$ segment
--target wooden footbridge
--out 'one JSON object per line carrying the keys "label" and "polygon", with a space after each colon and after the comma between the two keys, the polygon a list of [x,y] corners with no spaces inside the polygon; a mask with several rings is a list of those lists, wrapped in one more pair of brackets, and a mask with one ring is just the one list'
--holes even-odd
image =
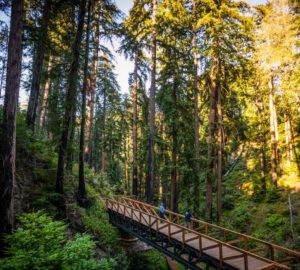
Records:
{"label": "wooden footbridge", "polygon": [[211,269],[234,270],[238,269],[243,270],[267,270],[276,269],[281,270],[296,269],[300,269],[300,252],[295,251],[224,228],[196,219],[192,219],[192,229],[184,228],[184,216],[170,211],[166,211],[166,219],[160,219],[158,212],[158,208],[134,199],[126,197],[116,197],[113,199],[106,199],[106,207],[109,214],[110,222],[114,225],[128,233],[133,235],[184,265],[189,269]]}

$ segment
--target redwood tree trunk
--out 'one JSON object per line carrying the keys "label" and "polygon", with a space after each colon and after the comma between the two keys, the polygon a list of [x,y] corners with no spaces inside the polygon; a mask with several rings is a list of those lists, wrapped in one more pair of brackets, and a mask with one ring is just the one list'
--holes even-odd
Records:
{"label": "redwood tree trunk", "polygon": [[[164,153],[163,140],[163,136],[164,130],[163,125],[164,117],[162,112],[160,113],[159,114],[159,125],[158,130],[160,141],[158,149],[159,163],[162,164],[164,163]],[[166,190],[164,190],[164,179],[161,172],[158,175],[158,189],[159,199],[163,201],[165,204],[165,198]]]}
{"label": "redwood tree trunk", "polygon": [[[197,42],[197,33],[195,29],[193,32],[193,38],[194,60],[193,80],[194,94],[194,147],[195,169],[194,192],[194,213],[195,215],[199,214],[200,202],[200,183],[199,179],[200,173],[200,163],[199,142],[199,120],[198,113],[199,115],[198,108],[198,76],[197,74],[198,66],[197,51],[198,53],[197,47],[198,49]],[[193,12],[195,12],[196,6],[195,0],[193,2]]]}
{"label": "redwood tree trunk", "polygon": [[6,42],[5,47],[5,52],[2,63],[1,77],[0,80],[0,99],[2,96],[2,92],[3,84],[5,77],[5,71],[7,68],[7,53],[8,47],[9,35],[7,34]]}
{"label": "redwood tree trunk", "polygon": [[90,28],[91,6],[91,0],[89,0],[88,3],[88,15],[86,29],[86,35],[85,54],[84,73],[82,93],[81,119],[80,138],[79,161],[79,174],[78,197],[78,201],[80,205],[85,206],[86,206],[86,191],[85,187],[84,164],[84,153],[85,137],[86,115],[86,98],[88,83],[88,72],[89,50],[89,44]]}
{"label": "redwood tree trunk", "polygon": [[206,215],[207,219],[211,221],[212,219],[212,196],[213,186],[214,164],[214,146],[215,124],[215,118],[216,112],[215,113],[216,84],[216,66],[214,63],[213,65],[210,76],[210,96],[209,103],[210,101],[209,110],[209,116],[208,139],[208,170],[206,182]]}
{"label": "redwood tree trunk", "polygon": [[50,16],[51,0],[45,0],[44,7],[43,5],[42,19],[40,33],[39,38],[36,45],[36,54],[34,59],[33,68],[33,73],[31,87],[27,112],[26,119],[27,126],[34,130],[35,121],[36,117],[38,102],[39,95],[40,91],[40,82],[41,78],[44,59],[45,49],[46,47],[44,43],[47,36],[47,32]]}
{"label": "redwood tree trunk", "polygon": [[133,125],[132,129],[133,147],[133,166],[132,170],[133,178],[132,189],[132,193],[134,196],[138,196],[138,181],[137,160],[137,127],[138,113],[137,109],[138,81],[138,52],[136,48],[135,52],[134,65],[134,76],[133,97]]}
{"label": "redwood tree trunk", "polygon": [[218,82],[217,89],[217,119],[218,123],[217,142],[218,146],[217,155],[217,221],[219,222],[221,221],[222,213],[222,146],[223,142],[222,129],[222,116],[221,95],[221,88]]}
{"label": "redwood tree trunk", "polygon": [[156,18],[157,0],[152,0],[152,30],[151,53],[151,83],[150,90],[149,113],[149,144],[148,149],[149,153],[148,164],[148,168],[146,184],[146,196],[149,203],[153,202],[153,197],[154,180],[155,176],[154,169],[155,162],[154,157],[155,130],[155,96],[156,88],[155,84],[156,80]]}
{"label": "redwood tree trunk", "polygon": [[273,96],[272,94],[273,102],[273,117],[275,133],[275,139],[276,149],[277,161],[279,165],[279,168],[280,176],[283,175],[283,169],[284,171],[283,163],[281,147],[281,144],[279,138],[278,126],[277,117],[276,107],[274,93],[274,89],[273,91]]}
{"label": "redwood tree trunk", "polygon": [[269,87],[270,87],[269,100],[270,120],[270,126],[271,146],[271,166],[272,170],[271,173],[272,181],[274,186],[277,187],[277,168],[276,149],[276,137],[275,133],[274,110],[274,93],[273,84],[273,80],[272,78]]}
{"label": "redwood tree trunk", "polygon": [[260,153],[260,166],[261,182],[261,186],[263,194],[266,194],[267,189],[266,184],[266,177],[267,173],[266,162],[266,141],[264,132],[263,127],[263,118],[264,120],[263,114],[264,108],[261,96],[258,101],[258,109],[259,125]]}
{"label": "redwood tree trunk", "polygon": [[44,127],[46,119],[46,113],[48,101],[49,92],[50,90],[51,78],[52,60],[52,56],[50,55],[49,57],[47,75],[47,79],[45,85],[42,102],[39,125],[41,128]]}
{"label": "redwood tree trunk", "polygon": [[79,61],[81,42],[83,32],[84,20],[86,8],[86,0],[81,0],[80,5],[78,25],[76,35],[73,46],[72,51],[72,62],[70,72],[68,78],[68,86],[66,100],[66,107],[65,111],[63,127],[61,141],[59,148],[58,165],[57,171],[56,188],[56,192],[63,193],[64,171],[65,160],[66,152],[68,144],[68,140],[71,128],[74,121],[73,117],[76,110],[77,86],[76,88],[77,82],[79,65]]}
{"label": "redwood tree trunk", "polygon": [[98,62],[99,56],[98,57],[99,51],[100,38],[99,19],[99,14],[97,11],[95,18],[96,21],[95,26],[94,48],[93,50],[92,69],[92,73],[90,77],[90,86],[89,90],[90,94],[90,99],[89,106],[90,108],[88,120],[88,141],[87,146],[85,150],[85,161],[88,162],[90,167],[92,167],[92,161],[93,143],[94,121],[93,122],[94,116],[95,94],[96,83],[97,73]]}
{"label": "redwood tree trunk", "polygon": [[102,173],[106,173],[106,133],[105,135],[106,129],[105,130],[106,120],[106,91],[104,88],[103,99],[103,113],[102,128],[101,141],[102,139],[101,152],[101,167]]}
{"label": "redwood tree trunk", "polygon": [[[177,212],[178,206],[178,189],[177,168],[177,159],[178,141],[177,137],[178,133],[177,128],[177,123],[178,119],[177,114],[177,87],[178,83],[177,82],[176,77],[174,77],[173,88],[172,96],[173,102],[173,109],[174,111],[172,115],[173,119],[172,120],[172,129],[171,133],[172,139],[172,161],[171,182],[171,203],[170,207],[172,211]],[[176,72],[174,76],[177,76]]]}
{"label": "redwood tree trunk", "polygon": [[3,240],[4,234],[10,233],[12,231],[14,224],[14,194],[15,172],[16,144],[16,112],[19,94],[21,72],[22,52],[22,38],[23,24],[24,0],[12,0],[11,9],[11,18],[9,39],[8,48],[7,74],[6,79],[6,88],[3,111],[2,136],[1,144],[0,167],[0,250],[0,257],[4,256],[3,251],[4,245]]}
{"label": "redwood tree trunk", "polygon": [[289,113],[286,109],[284,112],[285,131],[286,151],[287,162],[290,167],[291,164],[292,159],[293,161],[293,155],[292,150],[293,148],[291,136],[291,129]]}

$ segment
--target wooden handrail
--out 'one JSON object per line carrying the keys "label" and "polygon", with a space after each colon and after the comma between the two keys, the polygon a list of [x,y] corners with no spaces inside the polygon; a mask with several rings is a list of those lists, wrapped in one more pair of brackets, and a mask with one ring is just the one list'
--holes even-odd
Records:
{"label": "wooden handrail", "polygon": [[[245,248],[248,249],[248,244],[247,242],[251,241],[260,244],[264,245],[269,249],[270,253],[271,260],[275,260],[275,253],[281,252],[290,255],[290,257],[295,257],[300,260],[300,252],[289,249],[275,244],[270,243],[266,241],[241,233],[213,224],[194,218],[192,218],[193,225],[194,224],[198,224],[203,225],[205,230],[205,234],[209,235],[208,229],[211,228],[218,229],[219,233],[223,233],[223,235],[227,233],[232,235],[233,236],[237,236],[244,239],[245,244]],[[181,214],[168,210],[166,210],[165,213],[172,216],[176,217],[169,220],[176,220],[176,224],[179,223],[179,219],[184,219],[185,216]],[[145,206],[149,207],[158,211],[158,207],[136,200],[133,201],[137,202]],[[121,198],[126,201],[132,201],[133,199],[126,197]],[[199,231],[198,228],[194,231]],[[238,242],[233,242],[230,244],[236,243]],[[232,240],[228,241],[226,242],[228,243]]]}
{"label": "wooden handrail", "polygon": [[[149,216],[149,220],[148,225],[151,229],[156,222],[156,232],[159,232],[159,230],[168,227],[168,237],[170,238],[172,237],[171,230],[171,225],[175,226],[175,227],[179,228],[182,233],[183,245],[190,241],[185,241],[185,233],[188,232],[198,235],[193,240],[199,239],[199,249],[200,253],[208,249],[208,248],[202,248],[201,243],[201,238],[207,239],[216,243],[216,245],[209,248],[218,247],[219,247],[219,252],[220,264],[222,264],[224,260],[222,252],[222,246],[227,247],[239,252],[244,255],[245,269],[248,269],[248,256],[251,256],[267,263],[272,264],[279,269],[291,269],[283,265],[277,263],[268,259],[249,252],[221,241],[213,238],[208,235],[202,234],[198,232],[192,230],[175,223],[170,222],[170,221],[148,213],[141,210],[128,205],[121,202],[106,198],[106,206],[109,210],[109,202],[112,206],[112,210],[115,211],[114,204],[118,204],[117,208],[117,212],[119,213],[120,205],[131,210],[131,214],[130,216],[133,220],[133,211],[136,211],[140,213],[139,217],[143,214]],[[163,227],[158,227],[159,220],[161,222],[167,222]],[[152,218],[155,220],[151,223]],[[139,218],[135,215],[137,219]],[[124,212],[125,214],[125,209]]]}

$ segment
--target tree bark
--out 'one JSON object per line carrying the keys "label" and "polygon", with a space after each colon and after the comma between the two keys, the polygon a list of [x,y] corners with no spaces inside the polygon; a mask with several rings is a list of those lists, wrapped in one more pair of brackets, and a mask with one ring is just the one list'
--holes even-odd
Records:
{"label": "tree bark", "polygon": [[274,186],[277,187],[277,168],[276,149],[276,137],[275,133],[274,110],[274,94],[273,81],[273,77],[269,83],[270,92],[269,95],[269,100],[270,120],[270,126],[271,146],[271,169],[272,167],[271,173],[272,181]]}
{"label": "tree bark", "polygon": [[47,73],[47,79],[45,85],[43,96],[41,109],[39,123],[39,125],[42,129],[45,125],[46,117],[47,106],[48,102],[48,98],[50,89],[51,82],[51,78],[52,60],[52,56],[50,55],[49,57]]}
{"label": "tree bark", "polygon": [[84,168],[84,153],[85,137],[86,115],[86,99],[88,84],[88,73],[89,51],[90,29],[91,7],[91,0],[89,0],[88,3],[88,15],[86,29],[86,36],[85,51],[84,74],[82,91],[82,95],[81,118],[80,138],[79,161],[79,174],[78,197],[78,201],[80,205],[85,206],[86,206],[86,200],[87,202],[86,195],[85,181]]}
{"label": "tree bark", "polygon": [[1,77],[0,82],[0,99],[2,96],[2,92],[3,84],[5,77],[5,69],[7,69],[7,61],[6,63],[7,59],[8,47],[9,38],[9,34],[7,32],[7,35],[5,47],[5,52],[2,63]]}
{"label": "tree bark", "polygon": [[40,94],[40,83],[42,72],[44,59],[45,49],[46,47],[44,43],[47,37],[48,26],[50,18],[51,0],[45,0],[44,7],[43,5],[42,19],[40,33],[39,37],[36,43],[36,54],[34,59],[33,68],[33,72],[28,106],[26,118],[26,122],[27,126],[31,128],[34,131],[35,122],[37,110],[39,94]]}
{"label": "tree bark", "polygon": [[[200,202],[200,183],[199,179],[200,175],[200,164],[199,141],[199,118],[198,113],[199,115],[198,106],[198,73],[197,75],[198,67],[198,60],[197,55],[198,51],[197,38],[197,32],[195,28],[193,31],[193,42],[194,58],[193,75],[193,79],[194,107],[194,146],[195,150],[194,154],[195,162],[194,167],[195,165],[195,170],[194,193],[194,214],[197,215],[199,214]],[[196,11],[196,2],[197,1],[193,0],[193,13],[197,12]]]}
{"label": "tree bark", "polygon": [[76,125],[75,121],[76,115],[76,111],[74,111],[72,118],[72,122],[69,124],[71,125],[68,136],[68,144],[66,152],[66,170],[68,173],[72,173],[73,167],[74,154],[72,153],[74,152],[73,143],[75,135],[75,131]]}
{"label": "tree bark", "polygon": [[124,160],[125,166],[125,176],[126,190],[126,194],[130,194],[130,185],[129,174],[128,157],[128,147],[129,149],[128,144],[129,146],[126,135],[123,136],[125,136],[124,141],[125,141],[124,148],[124,152],[125,162]]}
{"label": "tree bark", "polygon": [[[160,163],[164,163],[164,149],[162,141],[163,141],[163,136],[164,130],[163,125],[164,117],[162,112],[160,113],[159,114],[159,127],[158,129],[160,141],[158,149],[158,154],[160,161]],[[159,199],[163,201],[165,205],[165,197],[166,191],[164,187],[164,183],[163,178],[161,173],[159,173],[158,176],[158,189]]]}
{"label": "tree bark", "polygon": [[138,85],[138,52],[136,48],[135,52],[134,65],[134,76],[133,97],[133,124],[132,128],[133,148],[133,167],[132,172],[133,176],[132,193],[134,196],[138,196],[138,182],[137,161],[137,126],[138,114],[137,105]]}
{"label": "tree bark", "polygon": [[148,203],[152,203],[154,198],[153,190],[154,186],[154,180],[155,176],[154,169],[155,164],[154,155],[155,131],[155,96],[156,88],[155,84],[156,80],[156,20],[157,0],[152,0],[152,29],[151,52],[151,83],[150,90],[149,113],[149,144],[148,149],[149,153],[148,162],[148,168],[146,184],[146,195]]}
{"label": "tree bark", "polygon": [[177,135],[178,137],[177,124],[178,119],[177,114],[177,90],[178,84],[176,78],[177,75],[175,71],[175,76],[174,78],[172,95],[173,103],[173,108],[176,112],[171,115],[173,115],[172,124],[172,161],[171,182],[171,204],[170,206],[172,211],[177,212],[178,208],[178,190],[177,169],[177,156],[178,142]]}
{"label": "tree bark", "polygon": [[263,129],[263,121],[264,117],[263,116],[264,107],[261,96],[260,98],[259,96],[258,104],[258,108],[259,126],[259,130],[260,150],[260,166],[261,182],[261,186],[263,194],[266,194],[267,189],[266,184],[266,177],[267,173],[266,162],[266,142],[265,135]]}
{"label": "tree bark", "polygon": [[299,174],[300,172],[300,164],[297,152],[295,145],[294,138],[294,133],[292,123],[290,118],[291,135],[292,145],[292,147],[294,151],[294,155],[298,170]]}
{"label": "tree bark", "polygon": [[94,121],[93,122],[94,116],[95,94],[96,85],[97,71],[99,55],[100,33],[99,16],[99,12],[97,12],[95,18],[96,21],[95,26],[94,47],[93,51],[92,68],[92,72],[90,78],[90,86],[89,90],[90,94],[90,100],[89,105],[90,109],[88,119],[88,141],[87,146],[85,150],[85,161],[88,162],[90,167],[92,167],[92,161],[93,143]]}
{"label": "tree bark", "polygon": [[[217,222],[221,222],[222,212],[222,152],[223,145],[222,124],[223,126],[222,117],[222,113],[221,92],[221,87],[218,81],[217,90],[217,119],[218,123],[217,142],[218,146],[217,155]],[[219,66],[219,70],[220,72],[220,68]]]}
{"label": "tree bark", "polygon": [[23,0],[12,0],[11,9],[11,18],[9,39],[8,48],[7,73],[6,80],[6,88],[3,111],[2,133],[0,163],[0,246],[0,257],[4,256],[4,245],[3,241],[4,235],[11,232],[14,226],[14,195],[15,173],[16,145],[16,115],[20,84],[22,56],[22,40],[23,24],[24,2]]}
{"label": "tree bark", "polygon": [[81,42],[83,32],[84,20],[86,8],[86,0],[81,0],[80,5],[78,25],[76,35],[73,46],[72,51],[72,62],[70,72],[68,78],[68,86],[66,100],[66,107],[63,126],[61,141],[59,148],[58,166],[57,171],[56,188],[56,192],[63,193],[64,172],[64,168],[66,151],[68,144],[68,140],[73,121],[74,121],[74,113],[76,110],[77,84],[79,64],[79,61]]}
{"label": "tree bark", "polygon": [[101,138],[102,142],[101,149],[101,170],[104,175],[106,172],[106,133],[105,135],[106,129],[105,127],[106,123],[106,89],[104,89],[103,98],[103,111],[102,128],[102,134]]}
{"label": "tree bark", "polygon": [[[206,218],[211,221],[212,221],[212,195],[213,187],[214,165],[214,147],[215,123],[215,119],[216,113],[215,108],[216,104],[215,100],[216,96],[216,63],[213,63],[213,64],[210,75],[210,96],[209,103],[210,101],[209,110],[209,116],[208,139],[208,170],[206,182]],[[214,62],[216,61],[215,59]]]}
{"label": "tree bark", "polygon": [[289,113],[287,110],[287,109],[284,110],[284,114],[285,132],[286,150],[287,163],[289,167],[291,164],[292,159],[293,161],[293,151],[292,153],[293,148],[291,136],[291,129]]}
{"label": "tree bark", "polygon": [[275,98],[275,94],[273,89],[273,119],[274,123],[275,137],[276,151],[277,161],[279,165],[279,175],[282,176],[283,174],[284,169],[283,164],[282,153],[281,148],[281,144],[279,138],[278,125],[277,116]]}

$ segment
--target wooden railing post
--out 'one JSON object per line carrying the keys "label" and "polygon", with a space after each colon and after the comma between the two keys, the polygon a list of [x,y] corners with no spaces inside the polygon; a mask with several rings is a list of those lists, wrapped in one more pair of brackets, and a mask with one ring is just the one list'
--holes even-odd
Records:
{"label": "wooden railing post", "polygon": [[248,254],[246,253],[244,253],[244,269],[247,270],[248,270]]}
{"label": "wooden railing post", "polygon": [[220,267],[224,266],[223,265],[223,254],[222,245],[223,244],[219,243],[219,253]]}
{"label": "wooden railing post", "polygon": [[200,234],[199,236],[199,246],[200,254],[202,254],[202,238]]}
{"label": "wooden railing post", "polygon": [[247,250],[248,250],[248,240],[245,236],[244,238],[244,249]]}
{"label": "wooden railing post", "polygon": [[274,253],[274,249],[272,245],[269,245],[270,255],[270,259],[274,261],[274,256],[275,258]]}

